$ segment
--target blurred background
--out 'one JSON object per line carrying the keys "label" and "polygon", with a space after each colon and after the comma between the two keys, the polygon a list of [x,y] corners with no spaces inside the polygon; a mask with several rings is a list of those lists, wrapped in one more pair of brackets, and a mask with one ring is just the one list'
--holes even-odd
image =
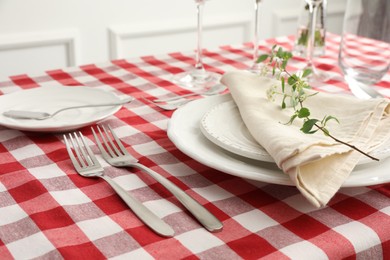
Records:
{"label": "blurred background", "polygon": [[[104,62],[109,60],[147,55],[155,55],[173,52],[190,52],[196,48],[196,8],[194,0],[66,0],[0,0],[0,76],[40,72],[47,70],[92,63]],[[222,45],[233,45],[251,41],[253,33],[254,0],[210,0],[205,4],[203,30],[203,47],[209,49]],[[279,36],[296,35],[297,21],[300,14],[303,0],[263,0],[260,11],[260,40]],[[339,34],[341,33],[346,0],[328,0],[326,25],[327,31]]]}

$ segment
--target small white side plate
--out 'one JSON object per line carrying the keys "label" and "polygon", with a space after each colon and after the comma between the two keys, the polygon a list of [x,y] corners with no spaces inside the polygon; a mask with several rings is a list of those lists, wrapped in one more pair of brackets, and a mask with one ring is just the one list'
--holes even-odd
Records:
{"label": "small white side plate", "polygon": [[105,118],[113,114],[119,110],[122,106],[104,107],[94,107],[68,110],[60,113],[54,117],[44,120],[15,119],[7,117],[3,115],[3,111],[14,110],[41,111],[50,113],[64,107],[93,104],[101,103],[116,102],[120,101],[119,97],[111,92],[105,91],[99,89],[81,86],[45,86],[16,92],[0,96],[0,124],[9,128],[26,131],[43,132],[62,132],[77,129],[92,124]]}

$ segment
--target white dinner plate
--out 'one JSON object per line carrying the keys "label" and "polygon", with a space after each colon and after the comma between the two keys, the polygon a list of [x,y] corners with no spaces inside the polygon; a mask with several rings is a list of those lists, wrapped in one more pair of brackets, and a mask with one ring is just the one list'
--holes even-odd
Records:
{"label": "white dinner plate", "polygon": [[[268,162],[274,162],[273,158],[268,153],[252,136],[242,119],[236,104],[233,100],[228,100],[230,101],[223,102],[215,106],[205,113],[201,120],[200,127],[203,134],[211,141],[217,145],[229,151],[248,158]],[[379,159],[384,159],[390,156],[390,140],[377,149],[371,152],[370,155]],[[373,162],[370,158],[363,156],[359,163],[360,164]]]}
{"label": "white dinner plate", "polygon": [[94,88],[81,86],[45,86],[11,93],[0,96],[0,124],[9,128],[26,131],[43,132],[62,132],[77,129],[92,124],[105,118],[117,112],[121,107],[121,105],[108,107],[97,107],[73,109],[62,112],[51,118],[43,120],[15,119],[4,116],[3,112],[10,110],[19,110],[38,111],[51,113],[59,109],[64,107],[93,104],[104,103],[117,102],[121,100],[118,96],[113,93]]}
{"label": "white dinner plate", "polygon": [[[170,120],[168,126],[168,135],[171,141],[184,153],[196,160],[208,166],[228,174],[248,179],[269,183],[285,185],[293,185],[289,177],[282,172],[274,163],[261,161],[252,159],[232,153],[216,145],[205,137],[200,130],[200,124],[203,117],[208,111],[217,105],[227,101],[231,100],[231,95],[222,95],[209,97],[193,101],[175,111]],[[355,168],[347,180],[344,182],[343,187],[354,187],[374,185],[383,183],[390,182],[390,175],[387,170],[390,169],[390,159],[388,158],[377,162],[372,162],[360,165]]]}

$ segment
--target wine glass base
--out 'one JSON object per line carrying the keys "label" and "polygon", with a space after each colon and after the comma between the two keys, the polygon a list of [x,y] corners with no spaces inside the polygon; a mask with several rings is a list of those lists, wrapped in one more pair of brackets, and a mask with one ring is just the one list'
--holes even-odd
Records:
{"label": "wine glass base", "polygon": [[260,75],[264,74],[264,67],[265,65],[261,63],[254,63],[252,66],[247,69],[250,72],[255,74]]}
{"label": "wine glass base", "polygon": [[308,75],[307,79],[309,83],[312,82],[321,82],[319,83],[325,82],[331,79],[331,76],[326,73],[320,71],[313,66],[308,66],[304,68],[304,70],[309,69],[313,72],[312,73]]}
{"label": "wine glass base", "polygon": [[384,97],[384,96],[375,90],[372,86],[373,85],[368,85],[358,81],[352,77],[348,75],[345,75],[344,77],[347,83],[349,88],[353,95],[360,99],[382,98]]}
{"label": "wine glass base", "polygon": [[186,89],[193,90],[202,90],[207,89],[218,84],[220,84],[221,75],[217,73],[206,71],[202,71],[192,70],[194,71],[185,72],[177,74],[173,76],[172,81],[177,84]]}

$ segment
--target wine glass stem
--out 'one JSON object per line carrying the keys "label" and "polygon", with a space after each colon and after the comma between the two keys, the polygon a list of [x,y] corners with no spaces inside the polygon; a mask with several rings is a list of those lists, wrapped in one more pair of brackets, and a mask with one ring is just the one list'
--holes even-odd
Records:
{"label": "wine glass stem", "polygon": [[255,9],[254,16],[254,29],[253,48],[253,61],[255,64],[258,58],[259,36],[259,9],[261,0],[255,0],[255,6],[254,11]]}
{"label": "wine glass stem", "polygon": [[309,22],[310,20],[309,29],[307,47],[307,51],[306,55],[307,59],[307,63],[308,68],[313,66],[312,61],[314,53],[316,24],[318,8],[319,4],[323,1],[308,1],[309,7],[309,13],[310,17]]}
{"label": "wine glass stem", "polygon": [[203,14],[204,2],[202,1],[197,2],[197,48],[195,58],[195,69],[198,70],[204,70],[204,68],[202,60],[202,30],[203,18]]}

